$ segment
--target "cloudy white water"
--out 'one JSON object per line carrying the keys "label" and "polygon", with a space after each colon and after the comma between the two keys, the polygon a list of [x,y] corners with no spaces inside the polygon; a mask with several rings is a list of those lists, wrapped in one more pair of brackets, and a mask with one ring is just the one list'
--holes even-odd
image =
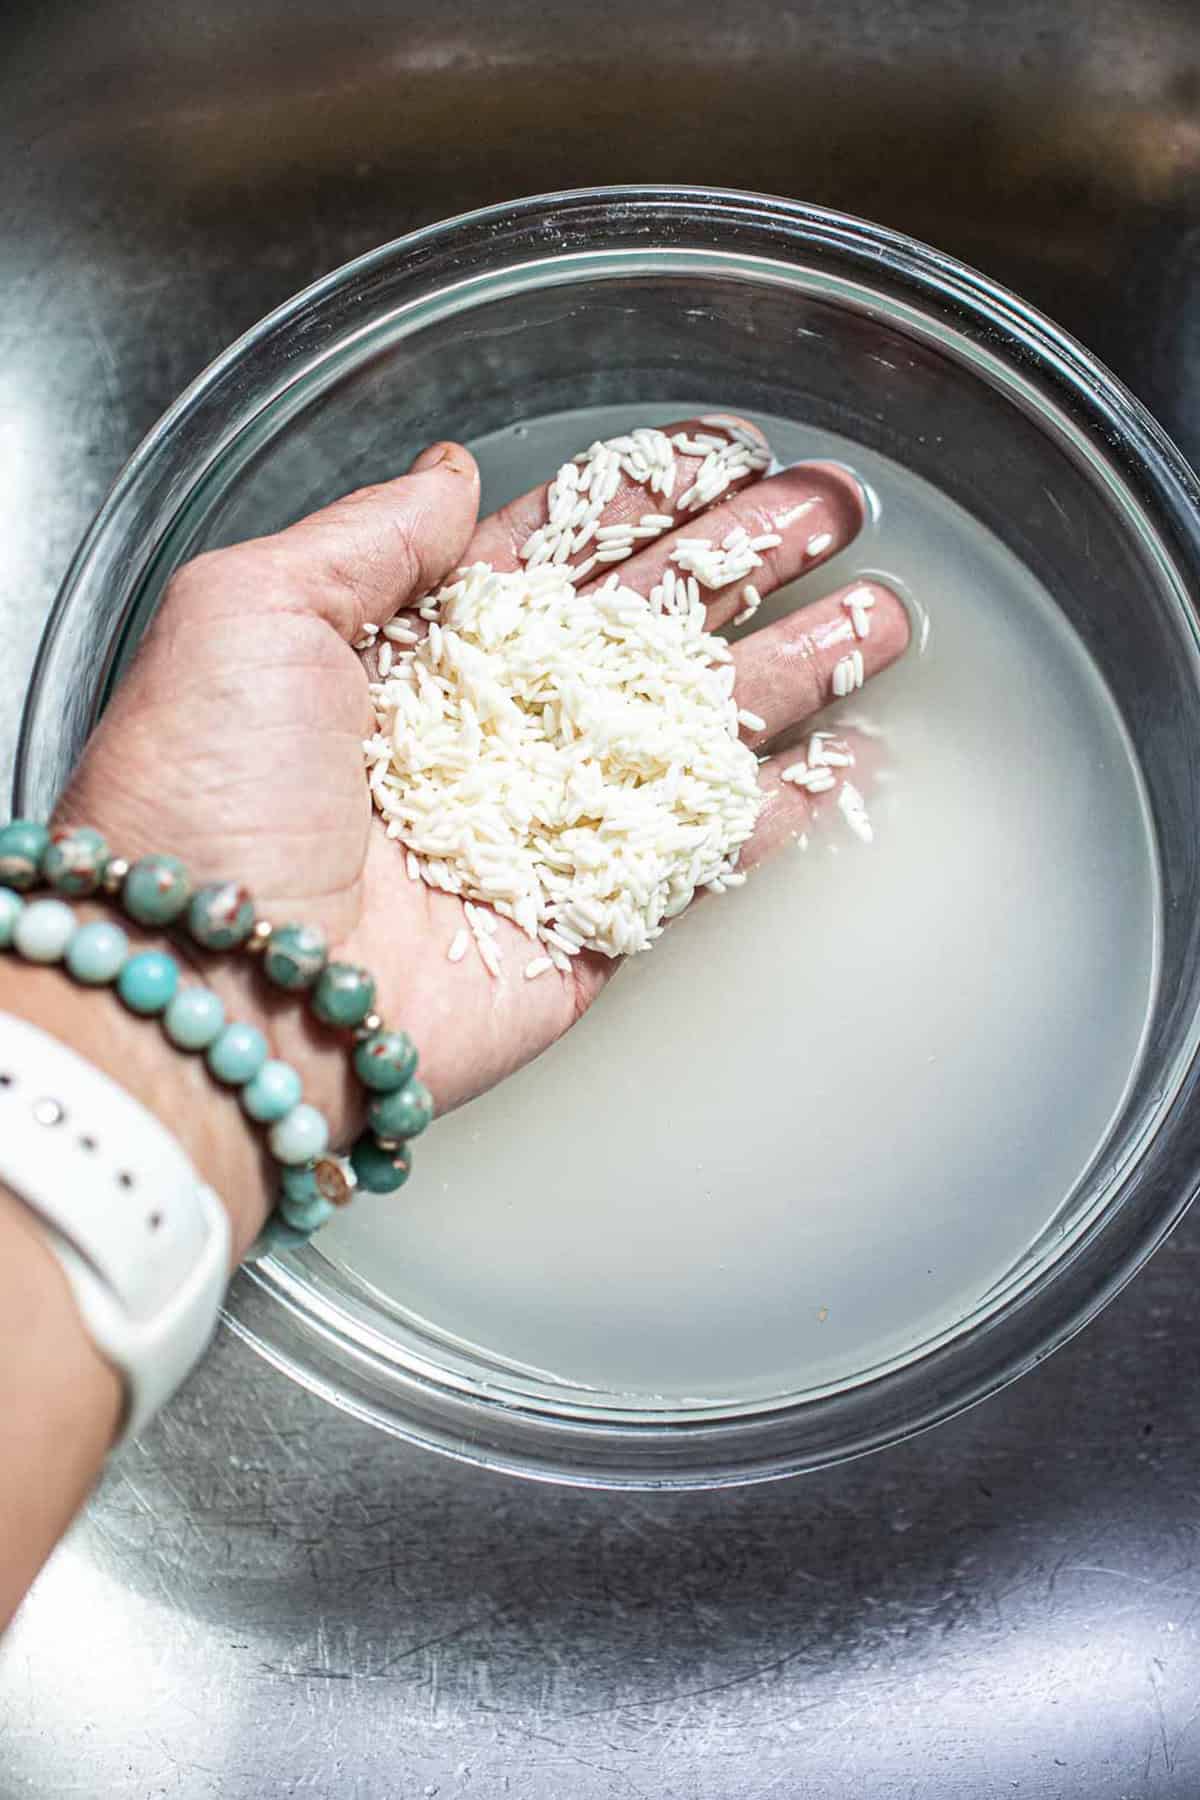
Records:
{"label": "cloudy white water", "polygon": [[[843,556],[766,606],[754,624],[861,571],[894,576],[929,616],[928,644],[840,708],[881,733],[882,781],[867,797],[876,840],[862,844],[831,805],[805,852],[796,845],[736,893],[707,903],[626,969],[581,1028],[504,1088],[437,1124],[420,1144],[412,1184],[391,1202],[367,1197],[322,1235],[321,1248],[385,1297],[387,1307],[499,1360],[631,1397],[741,1401],[847,1378],[947,1328],[1010,1268],[1057,1210],[1094,1153],[1135,1063],[1153,980],[1157,901],[1152,842],[1128,745],[1101,680],[1045,592],[998,542],[926,484],[842,439],[763,418],[780,458],[830,457],[853,464],[878,497],[878,516]],[[671,417],[660,407],[633,421],[625,408],[553,416],[477,443],[487,505],[513,497],[594,437]]]}

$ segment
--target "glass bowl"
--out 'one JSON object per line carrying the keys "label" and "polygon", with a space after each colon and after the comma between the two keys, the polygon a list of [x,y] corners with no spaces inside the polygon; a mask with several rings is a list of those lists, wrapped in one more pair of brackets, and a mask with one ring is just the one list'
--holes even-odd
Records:
{"label": "glass bowl", "polygon": [[1089,1170],[1008,1272],[944,1332],[838,1382],[726,1405],[581,1389],[451,1340],[390,1305],[316,1246],[245,1269],[230,1292],[228,1322],[267,1359],[350,1413],[413,1441],[504,1470],[593,1485],[698,1486],[754,1480],[812,1468],[895,1441],[985,1396],[1060,1345],[1118,1291],[1179,1218],[1198,1185],[1200,1111],[1194,1105],[1200,966],[1195,772],[1200,765],[1200,655],[1194,599],[1200,580],[1195,478],[1157,424],[1087,352],[1015,296],[931,249],[862,221],[776,199],[732,192],[642,189],[564,193],[485,210],[409,235],[347,265],[279,309],[228,350],[175,404],[131,459],[70,568],[46,633],[25,711],[16,782],[17,810],[46,814],[174,568],[201,550],[273,529],[352,486],[393,475],[431,437],[474,439],[520,418],[588,404],[693,401],[779,415],[842,433],[926,478],[975,516],[1028,565],[1061,607],[1107,681],[1139,760],[1160,860],[1162,906],[1159,975],[1139,1068]]}

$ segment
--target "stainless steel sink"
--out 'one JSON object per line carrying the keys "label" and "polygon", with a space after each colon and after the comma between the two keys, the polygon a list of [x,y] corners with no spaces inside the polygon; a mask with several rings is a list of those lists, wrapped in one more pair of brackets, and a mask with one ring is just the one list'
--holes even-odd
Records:
{"label": "stainless steel sink", "polygon": [[[0,1651],[0,1793],[270,1797],[278,1794],[748,1800],[753,1796],[1194,1795],[1200,1788],[1195,1494],[1200,1491],[1195,1306],[1200,1219],[1192,1217],[1123,1300],[1036,1376],[967,1417],[871,1462],[755,1492],[655,1499],[549,1490],[482,1476],[383,1440],[287,1384],[227,1337],[161,1421],[121,1458]],[[9,771],[23,684],[47,608],[75,541],[134,442],[187,380],[243,327],[316,274],[416,223],[512,194],[614,181],[673,181],[768,189],[852,210],[933,241],[1015,286],[1099,351],[1200,460],[1196,293],[1200,264],[1200,8],[1176,3],[851,0],[841,8],[763,0],[598,0],[553,14],[515,0],[444,7],[422,0],[156,5],[147,0],[51,1],[0,23],[0,656],[0,774]]]}

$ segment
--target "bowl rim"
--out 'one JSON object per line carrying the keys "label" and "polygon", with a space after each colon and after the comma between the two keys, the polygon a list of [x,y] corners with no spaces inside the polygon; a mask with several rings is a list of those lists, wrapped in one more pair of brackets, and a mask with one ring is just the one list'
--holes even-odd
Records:
{"label": "bowl rim", "polygon": [[[232,1289],[225,1317],[237,1334],[278,1367],[334,1404],[412,1442],[488,1467],[554,1481],[618,1487],[707,1487],[767,1479],[824,1466],[908,1438],[994,1393],[1066,1342],[1116,1296],[1174,1227],[1200,1187],[1200,1143],[1189,1145],[1171,1168],[1149,1170],[1157,1152],[1177,1138],[1200,1083],[1193,1037],[1171,1093],[1103,1210],[1076,1243],[1042,1269],[1010,1306],[874,1380],[832,1396],[723,1420],[582,1421],[523,1407],[510,1393],[454,1391],[423,1374],[383,1372],[361,1345],[339,1347],[267,1262],[245,1273]],[[18,737],[14,794],[18,811],[27,805],[56,655],[80,586],[109,553],[168,446],[184,443],[195,425],[209,432],[209,467],[226,445],[220,422],[202,418],[231,377],[271,339],[311,330],[349,291],[404,262],[408,267],[529,232],[541,255],[584,256],[589,230],[619,227],[638,249],[667,252],[676,231],[687,250],[718,255],[733,240],[757,241],[756,255],[787,265],[787,251],[843,255],[886,302],[883,275],[1000,338],[998,357],[1052,390],[1069,413],[1117,446],[1116,462],[1144,510],[1150,498],[1200,583],[1200,486],[1182,454],[1138,399],[1071,335],[991,278],[908,235],[826,208],[732,189],[641,185],[547,193],[469,211],[404,234],[338,267],[270,311],[207,366],[147,433],[114,483],[67,569],[39,647]],[[1158,1186],[1136,1223],[1123,1202],[1154,1173]],[[850,1400],[860,1413],[852,1430],[843,1416]]]}

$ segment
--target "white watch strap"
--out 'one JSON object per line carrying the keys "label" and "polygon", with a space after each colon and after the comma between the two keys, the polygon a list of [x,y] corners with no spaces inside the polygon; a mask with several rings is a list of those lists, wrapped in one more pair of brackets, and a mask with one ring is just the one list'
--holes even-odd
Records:
{"label": "white watch strap", "polygon": [[41,1219],[48,1242],[63,1266],[97,1347],[125,1376],[129,1396],[124,1436],[140,1430],[189,1372],[212,1334],[228,1274],[230,1234],[226,1212],[167,1129],[128,1093],[52,1036],[23,1020],[0,1012],[0,1177]]}

